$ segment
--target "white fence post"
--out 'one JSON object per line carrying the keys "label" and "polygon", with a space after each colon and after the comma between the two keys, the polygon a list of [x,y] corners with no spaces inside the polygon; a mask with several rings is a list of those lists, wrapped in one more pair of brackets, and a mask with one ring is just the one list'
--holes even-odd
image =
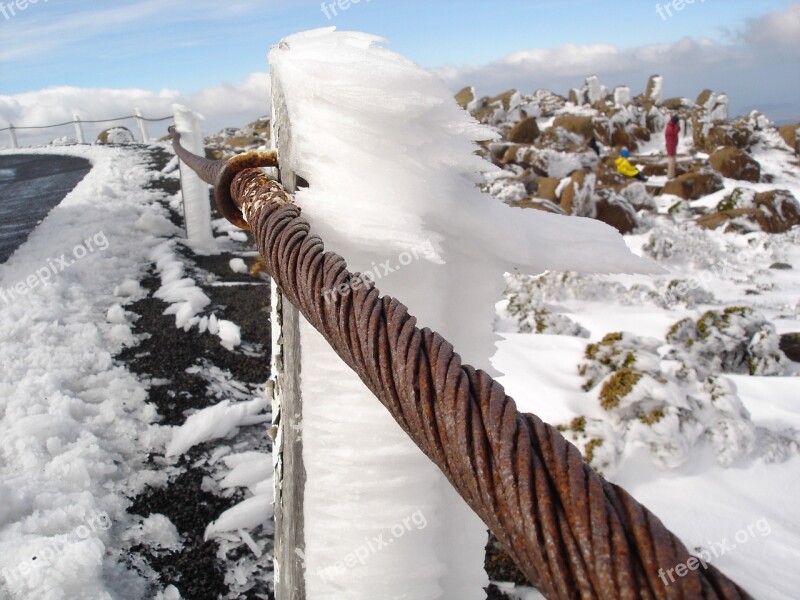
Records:
{"label": "white fence post", "polygon": [[73,116],[73,122],[76,134],[76,138],[79,144],[85,144],[85,139],[80,117],[76,113]]}
{"label": "white fence post", "polygon": [[[211,224],[209,186],[205,183],[190,169],[180,160],[180,175],[187,235],[189,241],[201,248],[213,246],[213,235]],[[202,126],[203,117],[197,113],[183,106],[175,104],[173,108],[175,127],[182,137],[181,142],[186,149],[199,156],[205,156],[205,150]]]}
{"label": "white fence post", "polygon": [[9,132],[11,143],[11,147],[15,149],[19,148],[15,129],[13,124],[9,122]]}
{"label": "white fence post", "polygon": [[139,130],[142,140],[144,144],[148,143],[150,139],[148,133],[146,123],[141,112],[139,108],[134,108],[134,114]]}
{"label": "white fence post", "polygon": [[[415,446],[365,385],[303,316],[296,316],[294,307],[283,301],[279,333],[283,346],[273,353],[281,358],[272,365],[284,385],[275,399],[272,418],[277,419],[273,455],[275,462],[275,592],[277,600],[300,600],[320,598],[371,599],[405,593],[410,598],[473,600],[486,597],[483,589],[488,583],[483,567],[487,537],[485,526],[461,499],[435,465]],[[295,132],[302,127],[303,115],[288,110],[298,93],[284,86],[283,71],[272,64],[272,144],[282,158],[280,176],[287,191],[294,191],[299,182],[289,157],[297,157],[303,138]],[[444,274],[436,264],[418,261],[394,279],[395,289],[419,277],[414,287],[420,297],[428,290],[440,290]],[[369,223],[360,224],[356,214],[348,242],[376,246],[375,260],[387,259],[385,247],[403,249],[392,241],[369,240]],[[428,314],[447,314],[462,291],[454,289],[438,299],[429,298]],[[402,540],[393,530],[403,528]]]}

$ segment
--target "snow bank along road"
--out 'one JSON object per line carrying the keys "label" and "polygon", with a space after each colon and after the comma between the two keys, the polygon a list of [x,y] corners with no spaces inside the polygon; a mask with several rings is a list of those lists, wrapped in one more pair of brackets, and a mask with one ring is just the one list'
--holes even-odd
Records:
{"label": "snow bank along road", "polygon": [[268,598],[271,581],[271,548],[268,507],[271,502],[271,459],[261,423],[269,417],[260,383],[268,379],[269,353],[257,342],[268,339],[268,285],[233,272],[230,261],[249,257],[240,234],[218,222],[215,253],[196,257],[181,241],[176,163],[164,148],[73,147],[31,150],[40,156],[69,155],[79,163],[92,162],[93,169],[44,219],[0,269],[0,289],[24,282],[65,254],[73,263],[0,307],[0,598],[19,600],[230,598]]}

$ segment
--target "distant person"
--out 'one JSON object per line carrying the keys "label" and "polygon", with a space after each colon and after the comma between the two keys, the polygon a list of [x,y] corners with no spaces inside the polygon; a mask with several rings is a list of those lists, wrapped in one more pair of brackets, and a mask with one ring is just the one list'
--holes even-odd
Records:
{"label": "distant person", "polygon": [[600,156],[601,152],[600,153],[600,148],[595,137],[593,137],[589,140],[588,145],[588,147],[593,150],[598,157]]}
{"label": "distant person", "polygon": [[637,168],[632,165],[628,159],[630,158],[630,153],[627,148],[623,148],[620,153],[620,157],[617,158],[615,162],[618,172],[626,177],[633,178],[645,182],[649,179],[643,175]]}
{"label": "distant person", "polygon": [[678,116],[675,114],[667,125],[665,133],[666,148],[668,159],[668,170],[667,177],[670,181],[676,177],[677,165],[677,151],[679,136],[681,130]]}

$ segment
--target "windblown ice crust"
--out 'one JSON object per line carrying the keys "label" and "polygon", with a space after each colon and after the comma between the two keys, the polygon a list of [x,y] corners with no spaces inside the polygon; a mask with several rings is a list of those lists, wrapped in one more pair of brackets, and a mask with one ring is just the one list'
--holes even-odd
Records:
{"label": "windblown ice crust", "polygon": [[[326,241],[329,249],[346,256],[353,271],[376,272],[380,291],[404,301],[421,324],[437,330],[452,342],[467,363],[488,369],[495,339],[491,331],[495,300],[503,295],[505,271],[536,274],[548,269],[606,273],[655,272],[655,266],[631,254],[620,235],[610,227],[593,220],[560,216],[507,207],[477,189],[482,174],[497,169],[475,154],[476,141],[496,138],[494,131],[479,124],[457,106],[445,84],[434,75],[379,44],[383,39],[362,33],[339,32],[330,27],[288,37],[270,52],[271,75],[282,91],[292,134],[291,153],[281,155],[281,163],[311,184],[295,196],[313,227]],[[404,253],[424,246],[432,250],[409,262]],[[446,311],[431,299],[445,297]]]}

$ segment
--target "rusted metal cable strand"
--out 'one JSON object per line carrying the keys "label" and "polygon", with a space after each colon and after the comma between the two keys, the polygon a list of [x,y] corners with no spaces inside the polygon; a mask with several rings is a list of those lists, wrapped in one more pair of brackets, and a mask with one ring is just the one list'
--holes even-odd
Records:
{"label": "rusted metal cable strand", "polygon": [[234,157],[228,161],[212,161],[195,155],[185,149],[180,143],[181,135],[173,125],[168,130],[172,140],[172,145],[179,158],[197,174],[202,181],[214,186],[215,203],[220,213],[230,222],[245,230],[250,230],[249,225],[244,221],[240,208],[235,204],[231,195],[231,186],[235,174],[247,168],[264,167],[278,167],[276,152],[248,152]]}
{"label": "rusted metal cable strand", "polygon": [[[14,126],[13,130],[29,130],[46,129],[76,124],[75,120],[67,122],[50,125],[38,126]],[[90,120],[82,120],[77,122],[81,124],[94,124],[120,121],[138,118],[134,115],[112,119]],[[168,117],[156,118],[137,117],[143,121],[150,122],[162,122],[168,120],[172,120],[174,116],[166,116]],[[11,127],[5,127],[0,130],[0,132],[12,129]]]}
{"label": "rusted metal cable strand", "polygon": [[[555,429],[533,415],[519,413],[514,402],[488,374],[463,364],[451,345],[436,333],[419,327],[404,305],[361,283],[358,274],[348,272],[344,258],[327,251],[281,186],[256,168],[236,173],[229,194],[250,225],[268,270],[288,300],[293,303],[380,400],[421,450],[440,468],[458,492],[498,538],[531,582],[550,599],[594,598],[735,599],[751,597],[713,566],[687,571],[683,577],[674,575],[677,565],[694,564],[685,546],[651,513],[624,490],[608,482],[585,464],[578,450]],[[354,290],[327,302],[322,292],[344,284]],[[660,578],[660,569],[674,571],[671,577]]]}

